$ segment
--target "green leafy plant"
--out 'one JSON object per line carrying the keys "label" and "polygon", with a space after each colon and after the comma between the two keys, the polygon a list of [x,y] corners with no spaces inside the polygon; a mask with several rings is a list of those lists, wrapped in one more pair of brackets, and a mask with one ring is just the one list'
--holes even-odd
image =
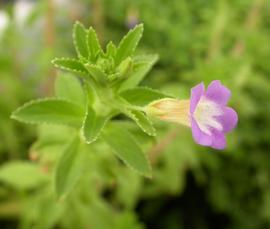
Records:
{"label": "green leafy plant", "polygon": [[[269,143],[270,114],[269,103],[270,94],[269,79],[270,70],[268,61],[270,56],[269,44],[269,3],[264,0],[236,0],[229,4],[226,0],[192,1],[180,1],[142,0],[132,1],[112,0],[96,1],[82,0],[65,2],[59,7],[55,5],[53,18],[55,33],[53,46],[49,47],[43,42],[46,38],[47,24],[35,22],[52,15],[46,12],[51,7],[41,7],[32,22],[17,28],[12,21],[6,35],[0,38],[0,67],[1,83],[0,114],[1,198],[0,209],[1,227],[16,228],[28,229],[61,228],[67,229],[80,228],[207,228],[270,228]],[[140,52],[157,52],[160,56],[158,63],[146,78],[142,81],[141,85],[157,88],[178,98],[187,98],[192,85],[202,80],[207,83],[217,77],[232,88],[232,105],[237,108],[241,121],[236,131],[229,136],[227,149],[222,152],[214,152],[207,148],[198,147],[192,143],[189,130],[155,122],[158,136],[154,139],[138,129],[135,123],[121,115],[114,118],[114,123],[131,133],[141,147],[149,156],[153,169],[152,173],[153,179],[147,180],[132,170],[115,157],[107,143],[100,138],[92,144],[80,144],[74,158],[77,162],[72,165],[63,189],[70,194],[63,202],[55,198],[53,173],[60,162],[60,155],[78,132],[78,128],[58,125],[40,125],[36,128],[31,125],[24,125],[9,118],[11,111],[32,98],[40,97],[45,94],[44,89],[51,89],[51,84],[47,86],[47,80],[51,82],[51,65],[49,61],[55,56],[61,55],[73,57],[70,35],[70,27],[76,17],[89,24],[89,16],[103,41],[110,39],[118,41],[126,30],[125,23],[130,15],[136,21],[132,24],[142,21],[146,28],[140,46]],[[61,82],[64,77],[68,80],[72,78],[63,89],[60,97],[80,101],[81,96],[75,96],[75,84],[81,85],[81,80],[69,74],[60,72],[56,81]],[[145,102],[139,89],[131,95],[126,88],[123,92],[126,99],[142,106]],[[103,14],[94,7],[88,6],[93,2],[102,4]],[[37,5],[53,2],[57,4],[64,1],[36,1]],[[75,185],[69,182],[75,176]],[[13,1],[6,1],[10,7]],[[17,15],[13,12],[10,18]],[[37,35],[43,39],[36,39]]]}
{"label": "green leafy plant", "polygon": [[119,115],[124,115],[134,122],[143,132],[150,136],[155,136],[156,132],[152,123],[145,113],[145,105],[155,100],[166,97],[161,92],[151,89],[137,86],[157,60],[157,55],[135,55],[135,50],[142,36],[143,30],[143,24],[138,25],[123,38],[117,47],[113,42],[109,42],[104,51],[101,47],[96,34],[93,28],[86,29],[81,23],[76,22],[73,29],[73,40],[77,55],[77,59],[69,58],[55,58],[52,62],[55,66],[65,71],[74,73],[77,77],[69,73],[60,73],[55,82],[55,97],[40,99],[29,102],[13,112],[12,118],[22,122],[33,124],[42,124],[65,125],[71,127],[75,130],[63,150],[55,171],[55,187],[58,196],[62,196],[75,185],[82,170],[80,163],[81,159],[80,148],[87,144],[94,144],[98,140],[104,141],[125,164],[139,173],[147,177],[151,177],[151,167],[146,154],[130,131],[115,123]]}

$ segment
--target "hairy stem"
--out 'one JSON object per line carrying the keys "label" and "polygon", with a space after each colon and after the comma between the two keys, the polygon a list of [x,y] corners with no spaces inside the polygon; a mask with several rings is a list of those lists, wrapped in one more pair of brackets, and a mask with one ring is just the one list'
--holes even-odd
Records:
{"label": "hairy stem", "polygon": [[170,132],[155,145],[151,148],[148,154],[152,165],[155,165],[157,162],[160,155],[166,148],[167,147],[175,140],[179,133],[179,129],[177,128],[174,129],[170,131]]}

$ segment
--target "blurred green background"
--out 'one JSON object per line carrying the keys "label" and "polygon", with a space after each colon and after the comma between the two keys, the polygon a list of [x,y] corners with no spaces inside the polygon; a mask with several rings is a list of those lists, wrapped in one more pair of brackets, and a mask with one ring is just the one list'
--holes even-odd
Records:
{"label": "blurred green background", "polygon": [[[150,228],[183,229],[226,228],[249,229],[270,228],[270,54],[270,1],[266,0],[165,0],[56,0],[22,1],[0,0],[0,186],[0,229],[24,228],[43,229],[58,228],[62,229]],[[58,56],[76,56],[72,43],[72,26],[75,20],[79,20],[87,26],[93,25],[103,43],[112,40],[117,43],[128,30],[137,23],[143,22],[145,26],[144,36],[139,46],[139,52],[156,53],[160,56],[159,60],[142,84],[164,91],[179,98],[188,98],[191,87],[202,81],[207,84],[214,79],[219,79],[232,90],[232,98],[229,103],[239,113],[239,124],[235,131],[228,135],[228,148],[221,152],[195,145],[188,129],[177,126],[158,123],[158,139],[148,147],[148,152],[153,162],[153,179],[149,180],[139,176],[114,159],[101,144],[95,150],[99,155],[92,153],[89,169],[69,197],[64,200],[58,200],[54,197],[51,181],[53,166],[59,154],[59,142],[64,142],[69,130],[63,127],[45,126],[38,127],[20,124],[9,118],[11,112],[26,101],[36,98],[52,95],[53,83],[57,73],[50,62],[52,58]],[[144,141],[146,137],[138,133],[137,137]],[[140,132],[127,124],[134,132]]]}

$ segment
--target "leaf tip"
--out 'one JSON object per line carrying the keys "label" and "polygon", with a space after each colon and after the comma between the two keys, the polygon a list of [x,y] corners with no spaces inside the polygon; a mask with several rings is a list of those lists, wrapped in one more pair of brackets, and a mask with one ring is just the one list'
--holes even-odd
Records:
{"label": "leaf tip", "polygon": [[79,26],[83,26],[83,24],[78,20],[76,20],[74,24],[74,27]]}
{"label": "leaf tip", "polygon": [[88,30],[92,32],[95,32],[95,30],[91,25]]}
{"label": "leaf tip", "polygon": [[152,130],[154,131],[147,134],[151,136],[153,137],[156,137],[157,135],[156,130]]}
{"label": "leaf tip", "polygon": [[144,24],[142,23],[138,24],[133,28],[138,28],[143,30],[144,28]]}
{"label": "leaf tip", "polygon": [[16,115],[17,111],[18,110],[16,110],[12,112],[10,116],[10,118],[14,120],[18,120]]}
{"label": "leaf tip", "polygon": [[55,64],[55,63],[57,60],[57,58],[55,58],[51,60],[51,62],[54,66]]}

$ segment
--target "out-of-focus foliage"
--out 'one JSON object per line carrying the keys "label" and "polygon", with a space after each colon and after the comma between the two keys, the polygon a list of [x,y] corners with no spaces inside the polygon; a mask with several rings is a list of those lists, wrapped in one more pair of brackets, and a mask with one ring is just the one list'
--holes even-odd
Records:
{"label": "out-of-focus foliage", "polygon": [[[265,0],[236,0],[231,2],[224,0],[185,0],[181,1],[143,0],[132,1],[124,0],[97,0],[81,1],[54,1],[50,8],[47,1],[37,1],[27,21],[16,19],[13,5],[0,3],[1,10],[8,13],[9,23],[4,32],[0,31],[0,138],[1,167],[0,172],[0,208],[1,228],[117,228],[270,228],[270,169],[269,165],[270,119],[270,94],[269,69],[270,49],[269,43],[270,33],[270,3]],[[173,126],[164,126],[158,122],[158,137],[155,143],[134,126],[119,117],[119,125],[123,125],[135,135],[149,153],[153,167],[153,176],[151,180],[140,177],[113,157],[106,146],[98,143],[96,148],[84,149],[85,163],[89,165],[79,183],[65,199],[57,200],[52,189],[52,175],[55,163],[60,155],[62,146],[73,130],[55,126],[42,126],[37,131],[32,127],[21,125],[9,119],[10,112],[27,100],[49,94],[52,90],[52,82],[55,74],[49,61],[55,56],[74,55],[71,43],[70,29],[75,19],[79,19],[86,25],[95,27],[104,43],[112,39],[117,43],[126,32],[129,25],[136,21],[145,23],[145,31],[140,48],[142,52],[159,53],[160,59],[143,83],[181,98],[188,98],[190,87],[202,81],[207,83],[214,79],[219,79],[232,90],[231,104],[239,113],[239,125],[235,132],[228,136],[228,148],[221,153],[194,145],[189,129]]]}

